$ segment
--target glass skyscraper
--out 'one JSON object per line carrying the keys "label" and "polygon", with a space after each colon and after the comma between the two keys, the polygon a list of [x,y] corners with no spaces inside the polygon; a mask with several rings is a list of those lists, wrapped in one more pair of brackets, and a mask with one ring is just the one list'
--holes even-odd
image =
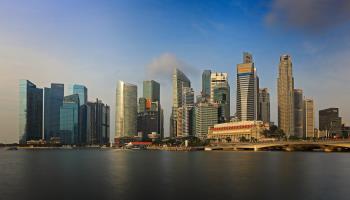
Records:
{"label": "glass skyscraper", "polygon": [[20,80],[19,85],[19,143],[24,144],[30,140],[37,140],[42,139],[42,130],[43,108],[43,91],[41,88],[37,88],[35,84],[34,84],[28,80]]}
{"label": "glass skyscraper", "polygon": [[68,91],[70,95],[73,94],[77,94],[79,95],[80,105],[85,105],[87,103],[88,99],[88,92],[87,88],[83,85],[73,84],[75,85],[69,85]]}
{"label": "glass skyscraper", "polygon": [[213,103],[217,103],[219,107],[219,123],[228,122],[230,119],[230,88],[228,82],[228,75],[227,73],[223,73],[213,72],[215,73],[211,73],[210,84],[210,102]]}
{"label": "glass skyscraper", "polygon": [[64,86],[63,84],[59,84],[53,83],[52,85],[51,83],[51,88],[44,88],[44,136],[45,140],[50,140],[50,138],[59,136],[60,126],[60,107],[61,107],[63,103],[64,93]]}
{"label": "glass skyscraper", "polygon": [[137,86],[132,84],[126,83],[122,81],[118,81],[116,89],[116,98],[115,131],[115,137],[118,138],[128,136],[135,136],[137,133]]}
{"label": "glass skyscraper", "polygon": [[153,80],[145,80],[147,81],[143,81],[143,97],[147,99],[150,99],[152,103],[153,102],[156,101],[160,101],[160,84],[157,82]]}
{"label": "glass skyscraper", "polygon": [[202,96],[207,97],[205,98],[209,98],[210,97],[210,93],[211,77],[211,71],[209,70],[204,70],[202,74]]}
{"label": "glass skyscraper", "polygon": [[79,130],[79,100],[79,96],[78,94],[74,94],[64,97],[64,99],[63,104],[60,109],[60,135],[61,143],[64,144],[77,144],[78,142]]}

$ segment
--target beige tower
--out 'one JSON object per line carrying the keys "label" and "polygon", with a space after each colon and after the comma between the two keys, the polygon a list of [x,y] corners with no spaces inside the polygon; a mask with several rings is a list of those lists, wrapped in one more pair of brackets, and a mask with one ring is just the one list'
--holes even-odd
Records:
{"label": "beige tower", "polygon": [[287,136],[294,136],[294,80],[292,70],[292,63],[290,55],[283,55],[280,57],[279,70],[279,74],[277,86],[278,98],[278,122],[279,128],[285,132]]}
{"label": "beige tower", "polygon": [[310,138],[314,137],[314,101],[311,99],[305,99],[304,102],[304,127],[304,138]]}

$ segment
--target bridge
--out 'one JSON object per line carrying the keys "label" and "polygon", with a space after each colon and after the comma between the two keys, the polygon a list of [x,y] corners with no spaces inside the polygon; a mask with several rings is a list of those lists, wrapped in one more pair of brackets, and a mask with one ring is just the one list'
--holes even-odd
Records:
{"label": "bridge", "polygon": [[323,151],[327,152],[340,151],[350,151],[350,140],[331,140],[309,141],[304,140],[300,141],[282,141],[268,142],[246,143],[233,143],[221,144],[211,147],[215,150],[218,149],[240,151],[244,150],[257,151],[278,151],[276,150],[283,151]]}

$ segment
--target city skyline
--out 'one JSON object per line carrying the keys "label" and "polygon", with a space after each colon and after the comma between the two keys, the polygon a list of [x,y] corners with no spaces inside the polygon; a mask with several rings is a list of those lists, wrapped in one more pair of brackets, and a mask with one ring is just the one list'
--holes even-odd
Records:
{"label": "city skyline", "polygon": [[[181,3],[171,2],[172,6],[184,9],[178,24],[166,17],[179,15],[178,11],[172,10],[161,2],[150,5],[141,4],[112,3],[111,8],[127,10],[116,17],[105,5],[94,2],[88,3],[81,8],[82,14],[77,14],[74,9],[67,11],[72,20],[68,27],[78,26],[70,32],[59,28],[67,25],[65,18],[61,19],[59,11],[65,9],[68,3],[57,6],[52,2],[37,4],[29,1],[20,5],[19,1],[1,2],[1,18],[5,19],[17,13],[11,22],[1,21],[3,37],[0,41],[2,56],[0,69],[3,76],[0,87],[2,104],[0,117],[1,125],[4,129],[0,136],[0,141],[13,142],[18,139],[18,87],[18,79],[29,79],[41,87],[47,86],[51,83],[80,83],[88,87],[90,97],[100,97],[109,105],[113,107],[111,113],[114,113],[114,93],[117,80],[124,80],[138,85],[138,95],[143,80],[153,79],[161,83],[161,97],[167,120],[171,112],[171,94],[166,95],[172,85],[168,80],[174,67],[180,67],[190,78],[196,95],[200,90],[200,75],[204,69],[228,73],[231,95],[231,116],[235,111],[235,65],[240,63],[242,51],[247,51],[253,53],[260,80],[260,86],[269,89],[271,102],[271,121],[277,122],[277,83],[278,59],[280,55],[287,53],[293,57],[293,75],[296,83],[295,88],[301,88],[307,95],[315,100],[315,114],[318,110],[338,106],[345,123],[349,123],[350,109],[346,107],[349,95],[341,91],[348,90],[349,50],[348,23],[333,24],[329,23],[317,29],[317,33],[303,27],[301,23],[287,21],[290,25],[291,33],[286,32],[278,23],[259,21],[258,18],[271,19],[281,11],[273,6],[275,1],[271,2],[272,7],[259,10],[251,8],[255,12],[247,13],[248,5],[243,2],[225,8],[214,3],[206,2],[201,6],[207,12],[197,10],[192,2],[185,7]],[[120,19],[124,17],[131,23],[140,24],[140,17],[135,14],[144,7],[160,12],[144,17],[147,23],[138,29],[133,29]],[[96,30],[76,41],[72,35],[91,30],[84,23],[90,22],[96,14],[104,23],[91,23]],[[122,40],[132,41],[130,48],[117,48]],[[110,44],[96,38],[104,33],[108,39],[115,38]],[[164,36],[179,28],[183,30],[175,32],[182,37]],[[151,37],[152,30],[166,28],[163,32]],[[241,23],[249,23],[253,26],[239,30]],[[159,25],[152,24],[152,20],[163,16]],[[262,34],[245,34],[255,28]],[[32,20],[33,30],[25,25],[27,20]],[[89,13],[88,9],[97,5],[96,13]],[[315,23],[315,19],[306,18],[305,23]],[[111,119],[111,133],[114,133],[114,119]],[[51,20],[57,28],[47,25]],[[219,12],[223,13],[227,19],[220,17]],[[134,31],[146,33],[138,36]],[[168,123],[164,128],[168,136]],[[190,15],[193,10],[199,17]],[[316,8],[329,13],[326,8]],[[51,37],[58,38],[50,43]],[[78,19],[83,19],[82,23],[78,24]],[[249,42],[239,42],[250,38]],[[204,22],[197,19],[205,17]],[[185,18],[190,18],[189,22],[185,22]],[[128,62],[133,57],[139,58]],[[236,16],[241,22],[234,20]],[[87,49],[79,49],[79,45]],[[319,87],[320,82],[326,83]],[[48,19],[44,16],[53,16]],[[156,45],[150,45],[153,41]],[[103,16],[99,14],[105,12]]]}

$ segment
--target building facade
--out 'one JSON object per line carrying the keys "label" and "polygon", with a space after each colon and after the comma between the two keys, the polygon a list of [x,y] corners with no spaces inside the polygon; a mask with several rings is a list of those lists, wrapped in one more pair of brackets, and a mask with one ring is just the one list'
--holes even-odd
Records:
{"label": "building facade", "polygon": [[219,123],[229,122],[230,118],[230,88],[228,82],[228,74],[226,73],[213,72],[212,74],[211,72],[210,85],[210,102],[218,104],[219,108]]}
{"label": "building facade", "polygon": [[262,136],[263,131],[267,130],[269,127],[269,125],[261,121],[241,121],[237,122],[231,122],[219,124],[214,125],[214,126],[209,128],[209,130],[208,139],[227,140],[229,139],[229,141],[234,142],[239,142],[243,140],[249,140],[254,139],[258,140],[263,137]]}
{"label": "building facade", "polygon": [[294,89],[294,128],[295,136],[299,138],[303,138],[305,136],[304,133],[304,115],[305,117],[304,108],[304,102],[303,91],[300,89]]}
{"label": "building facade", "polygon": [[39,88],[34,84],[28,80],[20,80],[19,85],[19,144],[25,144],[31,140],[38,140],[42,139],[43,130],[42,126],[43,118],[43,89]]}
{"label": "building facade", "polygon": [[269,92],[267,88],[261,88],[263,89],[259,89],[259,93],[258,98],[259,96],[258,107],[258,120],[262,121],[265,123],[270,123],[270,96]]}
{"label": "building facade", "polygon": [[335,135],[340,134],[342,125],[342,119],[339,115],[339,108],[328,108],[319,111],[319,130],[322,131],[327,131],[329,135]]}
{"label": "building facade", "polygon": [[116,103],[115,126],[115,138],[123,137],[134,136],[137,134],[137,86],[132,84],[126,83],[122,81],[118,81],[116,91]]}
{"label": "building facade", "polygon": [[194,107],[194,92],[192,88],[188,87],[183,87],[182,92],[183,92],[182,97],[182,106],[178,108],[177,113],[177,129],[176,133],[177,133],[176,137],[184,137],[192,135],[194,135],[193,129],[194,123],[193,117]]}
{"label": "building facade", "polygon": [[202,74],[202,94],[200,94],[204,97],[205,97],[209,99],[210,98],[211,88],[210,90],[211,82],[211,70],[204,70]]}
{"label": "building facade", "polygon": [[51,88],[44,88],[44,115],[43,119],[44,127],[44,139],[48,141],[53,137],[59,137],[60,129],[60,109],[63,103],[64,93],[64,84],[51,83]]}
{"label": "building facade", "polygon": [[208,128],[213,126],[218,123],[218,105],[209,103],[210,102],[200,102],[196,104],[194,113],[195,125],[194,131],[196,136],[205,138],[207,136],[208,132]]}
{"label": "building facade", "polygon": [[79,116],[80,102],[78,94],[72,94],[74,95],[65,96],[63,102],[63,103],[60,109],[60,136],[61,144],[70,145],[77,144],[79,140],[78,141],[79,135]]}
{"label": "building facade", "polygon": [[178,108],[182,107],[182,102],[183,88],[186,87],[191,87],[191,83],[190,81],[184,73],[178,69],[174,69],[173,75],[172,78],[172,105],[172,112],[170,120],[170,137],[176,137],[177,135],[177,114]]}
{"label": "building facade", "polygon": [[314,132],[315,132],[314,128],[315,130],[314,122],[315,124],[314,113],[314,101],[311,99],[305,99],[303,105],[304,119],[303,130],[304,134],[304,138],[311,138],[315,137]]}
{"label": "building facade", "polygon": [[283,55],[280,57],[279,70],[279,74],[277,83],[278,101],[278,124],[279,128],[283,130],[287,136],[294,136],[294,80],[292,70],[292,61],[290,55]]}
{"label": "building facade", "polygon": [[257,74],[256,69],[253,62],[252,55],[248,53],[243,53],[243,63],[237,65],[237,90],[236,109],[236,113],[237,117],[240,121],[244,121],[257,120],[258,102],[258,98],[259,80]]}

